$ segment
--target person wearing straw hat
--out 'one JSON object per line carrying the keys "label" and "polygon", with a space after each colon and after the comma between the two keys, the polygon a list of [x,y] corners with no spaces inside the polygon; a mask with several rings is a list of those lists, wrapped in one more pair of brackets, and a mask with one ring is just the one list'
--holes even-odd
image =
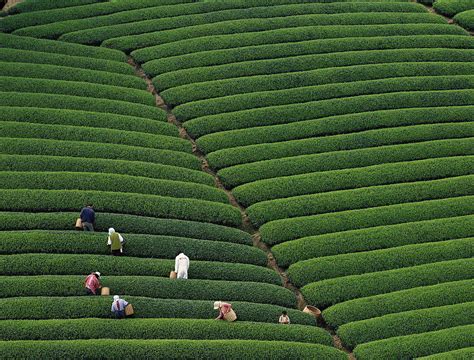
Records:
{"label": "person wearing straw hat", "polygon": [[124,240],[120,233],[116,232],[114,228],[109,228],[108,231],[109,234],[107,244],[110,247],[112,255],[117,256],[119,256],[123,254],[123,246]]}
{"label": "person wearing straw hat", "polygon": [[84,282],[84,286],[86,290],[87,295],[100,295],[99,291],[97,291],[101,288],[100,281],[100,272],[94,272],[87,276],[87,277]]}
{"label": "person wearing straw hat", "polygon": [[179,252],[176,257],[175,260],[175,270],[178,279],[188,279],[188,275],[189,263],[190,262],[189,257],[186,256],[183,252]]}
{"label": "person wearing straw hat", "polygon": [[230,303],[226,303],[221,301],[218,301],[214,302],[214,308],[215,310],[219,310],[219,314],[217,318],[214,320],[221,320],[234,321],[236,317],[232,320],[228,320],[226,319],[227,315],[231,313],[235,314]]}
{"label": "person wearing straw hat", "polygon": [[125,308],[128,304],[128,302],[123,299],[120,298],[118,294],[113,297],[112,307],[111,305],[111,310],[115,315],[117,319],[121,319],[125,318]]}

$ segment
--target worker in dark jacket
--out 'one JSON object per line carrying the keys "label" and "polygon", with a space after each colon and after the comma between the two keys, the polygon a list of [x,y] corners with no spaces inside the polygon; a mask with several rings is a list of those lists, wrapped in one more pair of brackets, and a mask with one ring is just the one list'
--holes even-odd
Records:
{"label": "worker in dark jacket", "polygon": [[82,224],[83,230],[86,231],[94,231],[95,218],[95,214],[92,203],[87,205],[81,210],[80,217]]}

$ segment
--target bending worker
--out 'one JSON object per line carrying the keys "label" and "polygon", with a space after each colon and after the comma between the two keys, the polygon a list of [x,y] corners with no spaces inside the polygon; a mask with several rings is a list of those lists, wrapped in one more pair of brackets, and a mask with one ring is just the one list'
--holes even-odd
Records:
{"label": "bending worker", "polygon": [[122,236],[117,232],[116,232],[114,228],[109,228],[108,232],[109,234],[107,244],[108,245],[110,246],[112,255],[117,256],[118,256],[122,255],[123,251],[123,244],[124,240]]}
{"label": "bending worker", "polygon": [[112,303],[111,310],[115,315],[117,319],[123,319],[125,316],[125,308],[128,304],[128,302],[122,299],[117,295],[115,295],[113,299],[114,299]]}
{"label": "bending worker", "polygon": [[189,263],[190,261],[188,257],[182,252],[181,252],[176,256],[175,261],[175,271],[177,274],[177,278],[180,279],[188,279],[188,275]]}
{"label": "bending worker", "polygon": [[100,273],[98,272],[94,272],[87,276],[85,280],[84,285],[88,296],[89,295],[99,295],[98,291],[101,287],[100,282]]}
{"label": "bending worker", "polygon": [[236,319],[236,315],[234,319],[226,319],[226,315],[229,313],[233,313],[235,314],[232,308],[231,304],[220,301],[216,301],[215,303],[214,301],[214,308],[215,310],[219,309],[219,314],[217,318],[214,320],[222,320],[233,321]]}
{"label": "bending worker", "polygon": [[82,224],[83,230],[86,231],[94,231],[95,217],[95,213],[93,209],[93,205],[92,204],[88,204],[87,206],[82,209],[80,213],[80,217]]}

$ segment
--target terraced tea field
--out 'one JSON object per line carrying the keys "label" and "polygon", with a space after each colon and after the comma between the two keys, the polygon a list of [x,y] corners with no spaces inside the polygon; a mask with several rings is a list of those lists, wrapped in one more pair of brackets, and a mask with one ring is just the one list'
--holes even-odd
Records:
{"label": "terraced tea field", "polygon": [[[158,358],[169,359],[469,359],[474,353],[474,185],[474,41],[471,35],[474,3],[462,0],[439,0],[420,3],[404,0],[226,0],[222,1],[162,0],[25,0],[2,14],[0,30],[0,359]],[[93,203],[97,213],[95,233],[74,231],[74,222],[85,203]],[[93,271],[100,271],[102,285],[111,288],[111,296],[84,296],[83,279]],[[134,305],[134,318],[115,320],[109,309],[116,293]],[[176,254],[183,251],[191,260],[188,280],[169,279]],[[125,256],[109,256],[107,228],[113,227],[126,238]],[[214,300],[231,302],[239,319],[234,323],[215,321]],[[323,310],[319,319],[301,310],[308,304]],[[292,325],[278,325],[279,314],[287,310]]]}

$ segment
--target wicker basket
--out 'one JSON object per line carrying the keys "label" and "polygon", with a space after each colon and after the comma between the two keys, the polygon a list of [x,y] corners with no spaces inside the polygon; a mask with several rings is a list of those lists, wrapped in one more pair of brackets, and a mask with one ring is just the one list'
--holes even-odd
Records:
{"label": "wicker basket", "polygon": [[318,318],[321,316],[321,311],[317,308],[313,306],[309,305],[307,305],[303,310],[303,312],[310,314]]}
{"label": "wicker basket", "polygon": [[75,229],[78,230],[83,230],[81,218],[77,218],[75,225]]}
{"label": "wicker basket", "polygon": [[177,273],[175,271],[171,271],[169,276],[171,280],[172,279],[176,279],[177,277]]}
{"label": "wicker basket", "polygon": [[235,312],[232,309],[224,315],[224,320],[229,321],[227,322],[232,322],[237,320],[237,317]]}
{"label": "wicker basket", "polygon": [[133,304],[128,304],[125,308],[125,314],[126,316],[130,316],[134,314],[134,309],[132,305]]}

